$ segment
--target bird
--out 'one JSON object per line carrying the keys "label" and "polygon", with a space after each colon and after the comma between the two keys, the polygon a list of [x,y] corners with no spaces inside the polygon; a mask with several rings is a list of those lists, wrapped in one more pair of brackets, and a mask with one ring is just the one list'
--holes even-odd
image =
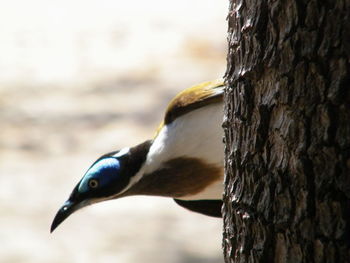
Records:
{"label": "bird", "polygon": [[74,188],[68,199],[57,212],[52,223],[50,232],[54,231],[64,220],[76,211],[84,207],[100,202],[135,195],[145,195],[167,197],[173,198],[176,203],[186,209],[205,215],[215,217],[222,217],[221,212],[223,191],[224,159],[223,131],[222,127],[223,115],[223,94],[225,85],[222,79],[204,82],[186,89],[181,92],[172,99],[166,109],[164,117],[153,138],[133,147],[127,147],[103,155],[92,164]]}

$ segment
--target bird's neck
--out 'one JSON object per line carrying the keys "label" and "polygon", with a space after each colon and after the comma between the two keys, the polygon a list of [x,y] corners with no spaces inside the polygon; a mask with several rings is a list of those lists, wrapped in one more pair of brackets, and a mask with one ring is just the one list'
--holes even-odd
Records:
{"label": "bird's neck", "polygon": [[147,157],[147,155],[152,144],[152,140],[148,140],[140,144],[129,149],[129,151],[125,165],[125,167],[127,170],[127,174],[129,174],[131,178],[132,177],[138,173],[145,162]]}
{"label": "bird's neck", "polygon": [[[179,198],[196,195],[215,182],[221,180],[223,171],[218,167],[206,163],[201,160],[196,158],[179,157],[170,160],[166,162],[158,169],[150,173],[146,173],[140,174],[138,181],[135,181],[125,193],[125,195],[144,195],[161,196]],[[142,167],[140,173],[142,173]]]}

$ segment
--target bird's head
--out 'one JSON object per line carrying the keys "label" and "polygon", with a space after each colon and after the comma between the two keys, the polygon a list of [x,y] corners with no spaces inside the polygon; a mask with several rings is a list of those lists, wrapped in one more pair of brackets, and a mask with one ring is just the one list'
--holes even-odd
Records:
{"label": "bird's head", "polygon": [[103,201],[117,198],[122,196],[123,192],[128,188],[131,178],[136,175],[146,158],[150,143],[149,141],[148,141],[138,146],[130,149],[129,148],[114,152],[104,155],[92,164],[85,174],[75,187],[70,196],[57,213],[51,225],[51,232],[69,216],[76,211],[88,205]]}

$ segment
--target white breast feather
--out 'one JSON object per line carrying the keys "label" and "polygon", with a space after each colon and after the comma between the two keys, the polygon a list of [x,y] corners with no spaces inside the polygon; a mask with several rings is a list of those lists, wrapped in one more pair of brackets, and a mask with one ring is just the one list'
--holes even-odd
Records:
{"label": "white breast feather", "polygon": [[[209,164],[215,165],[218,167],[223,167],[224,157],[224,146],[222,141],[223,135],[223,130],[221,126],[223,118],[223,108],[221,103],[217,103],[212,105],[200,108],[177,118],[171,124],[163,126],[158,135],[155,139],[150,149],[142,172],[145,173],[150,173],[158,169],[167,161],[179,157],[194,157],[202,160]],[[223,179],[209,186],[204,192],[191,196],[187,196],[181,199],[191,200],[208,199],[221,199],[223,190]],[[141,177],[141,172],[139,176]]]}

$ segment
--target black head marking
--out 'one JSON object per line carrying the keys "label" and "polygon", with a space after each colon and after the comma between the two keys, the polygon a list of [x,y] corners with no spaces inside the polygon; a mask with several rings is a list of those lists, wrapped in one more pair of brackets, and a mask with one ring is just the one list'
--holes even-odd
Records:
{"label": "black head marking", "polygon": [[152,141],[147,141],[137,146],[132,148],[127,151],[117,151],[106,154],[93,163],[80,181],[73,190],[69,198],[57,213],[51,226],[51,232],[69,216],[76,211],[81,208],[94,203],[109,199],[118,198],[119,194],[126,188],[131,178],[138,172],[145,161]]}

